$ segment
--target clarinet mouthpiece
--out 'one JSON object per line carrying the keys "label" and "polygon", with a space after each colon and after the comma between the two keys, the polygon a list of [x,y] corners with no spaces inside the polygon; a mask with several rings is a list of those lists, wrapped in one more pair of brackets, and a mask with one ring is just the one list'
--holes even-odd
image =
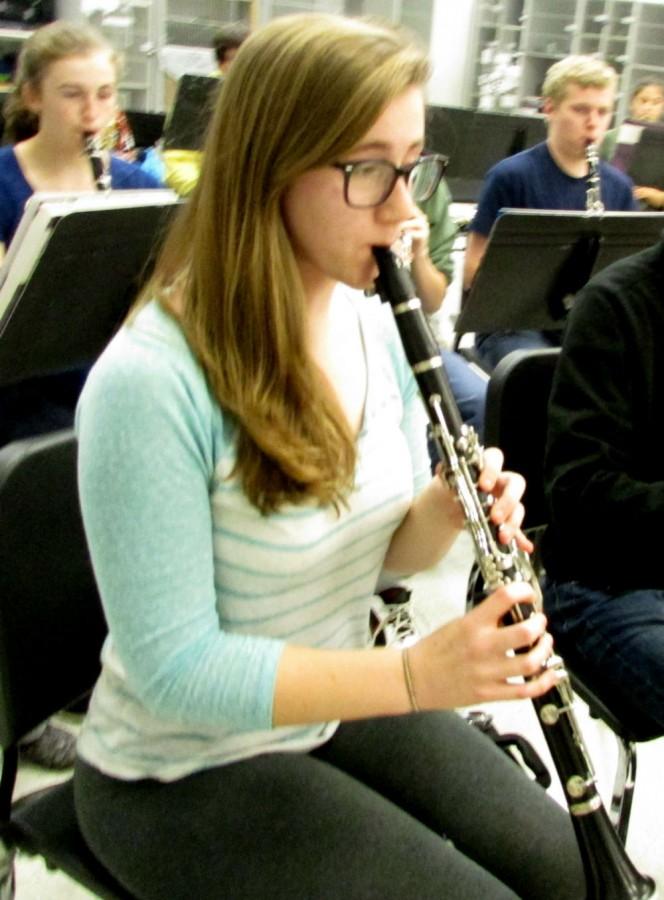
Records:
{"label": "clarinet mouthpiece", "polygon": [[397,257],[390,248],[383,246],[374,246],[372,250],[379,269],[379,275],[375,282],[376,290],[382,300],[388,302],[393,305],[413,298],[415,293],[410,276],[406,268],[401,265]]}

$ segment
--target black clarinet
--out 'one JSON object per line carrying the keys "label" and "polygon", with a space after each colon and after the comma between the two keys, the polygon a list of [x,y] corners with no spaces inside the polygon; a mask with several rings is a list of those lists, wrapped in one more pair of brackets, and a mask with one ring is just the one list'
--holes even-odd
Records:
{"label": "black clarinet", "polygon": [[605,208],[601,196],[601,184],[599,162],[599,152],[597,144],[590,142],[586,147],[585,154],[588,167],[588,172],[586,198],[586,211],[594,213],[603,213]]}
{"label": "black clarinet", "polygon": [[[388,248],[376,247],[373,252],[379,268],[376,289],[381,298],[391,306],[407,359],[411,366],[427,409],[433,436],[440,452],[447,480],[459,499],[473,542],[478,564],[487,594],[508,583],[527,582],[532,586],[537,597],[541,597],[538,580],[528,557],[513,542],[509,546],[499,543],[497,531],[487,515],[493,499],[479,491],[476,485],[482,462],[482,448],[473,429],[462,422],[442,361],[440,351],[423,313],[408,271]],[[653,879],[639,873],[629,858],[601,800],[592,765],[573,711],[573,695],[568,676],[559,657],[552,657],[547,666],[557,669],[558,683],[545,694],[532,701],[564,790],[583,864],[586,882],[586,900],[642,900],[656,896]],[[512,622],[523,621],[535,612],[535,605],[520,602],[510,612]]]}
{"label": "black clarinet", "polygon": [[97,191],[108,191],[111,187],[111,179],[103,149],[97,137],[94,133],[84,133],[84,152],[90,162],[95,183]]}

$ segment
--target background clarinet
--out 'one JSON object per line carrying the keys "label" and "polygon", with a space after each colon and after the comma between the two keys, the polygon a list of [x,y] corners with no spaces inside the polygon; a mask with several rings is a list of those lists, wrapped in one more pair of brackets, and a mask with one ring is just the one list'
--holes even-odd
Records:
{"label": "background clarinet", "polygon": [[89,158],[92,170],[96,188],[99,191],[106,191],[111,189],[111,179],[108,162],[107,154],[103,151],[98,136],[93,133],[86,133],[84,136],[84,152]]}
{"label": "background clarinet", "polygon": [[[461,504],[487,591],[515,581],[527,581],[539,595],[537,578],[528,558],[513,544],[507,547],[501,545],[487,512],[492,499],[482,495],[475,486],[481,465],[482,449],[473,430],[462,423],[442,362],[440,353],[415,293],[410,275],[388,248],[375,247],[374,254],[380,271],[376,286],[381,299],[391,305],[406,355],[419,386],[448,479]],[[584,866],[587,900],[645,900],[656,895],[653,881],[636,870],[610,820],[599,795],[591,762],[573,711],[573,693],[561,660],[556,657],[550,661],[559,671],[559,681],[555,688],[532,701],[563,787]],[[535,611],[530,604],[516,604],[512,611],[513,621],[522,621]]]}
{"label": "background clarinet", "polygon": [[601,213],[605,210],[601,197],[599,158],[598,146],[594,143],[589,143],[586,147],[586,159],[588,166],[588,183],[586,193],[586,210],[589,212]]}

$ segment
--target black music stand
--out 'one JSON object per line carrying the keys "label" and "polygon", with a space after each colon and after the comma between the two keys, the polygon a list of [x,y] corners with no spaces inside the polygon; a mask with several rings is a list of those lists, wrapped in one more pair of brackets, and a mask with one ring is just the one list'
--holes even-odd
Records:
{"label": "black music stand", "polygon": [[652,187],[664,190],[664,126],[656,124],[643,126],[638,142],[634,144],[632,154],[626,169],[627,173],[637,185]]}
{"label": "black music stand", "polygon": [[174,149],[195,150],[202,149],[206,130],[210,120],[218,91],[222,83],[220,78],[189,74],[185,74],[178,81],[177,91],[172,111],[165,125],[163,139],[164,150]]}
{"label": "black music stand", "polygon": [[20,224],[0,275],[0,385],[7,385],[88,365],[94,361],[123,319],[153,258],[154,250],[168,218],[179,201],[172,191],[142,190],[82,195],[55,200],[51,194],[46,200],[35,194],[23,215],[31,218]]}
{"label": "black music stand", "polygon": [[486,173],[495,163],[546,139],[546,125],[543,117],[483,111],[459,107],[442,107],[431,105],[426,109],[426,149],[447,155],[450,161],[446,174],[446,179],[454,202],[477,202]]}
{"label": "black music stand", "polygon": [[595,213],[555,211],[504,209],[494,224],[486,250],[471,289],[463,305],[455,326],[457,333],[534,329],[539,330],[561,330],[574,295],[592,276],[611,263],[653,245],[660,239],[664,225],[664,213],[616,212]]}
{"label": "black music stand", "polygon": [[126,109],[125,113],[134,137],[135,145],[140,151],[154,146],[162,138],[165,122],[165,114]]}

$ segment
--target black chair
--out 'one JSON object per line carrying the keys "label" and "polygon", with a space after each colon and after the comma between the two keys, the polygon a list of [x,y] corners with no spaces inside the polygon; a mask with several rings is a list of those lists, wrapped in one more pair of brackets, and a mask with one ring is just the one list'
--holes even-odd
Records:
{"label": "black chair", "polygon": [[4,114],[4,106],[8,95],[6,93],[0,92],[0,146],[3,142],[2,140],[4,132],[5,123]]}
{"label": "black chair", "polygon": [[[533,559],[536,568],[540,567],[537,549],[548,520],[548,509],[544,492],[543,463],[548,423],[548,402],[560,349],[554,348],[539,350],[521,350],[510,353],[496,366],[490,378],[487,392],[484,442],[486,446],[499,446],[505,455],[505,468],[522,473],[527,484],[524,500],[526,511],[524,527],[537,547]],[[616,717],[605,703],[574,673],[569,671],[572,687],[587,705],[591,716],[601,720],[615,733],[618,744],[618,759],[609,814],[623,842],[627,837],[636,773],[636,738]]]}
{"label": "black chair", "polygon": [[98,676],[100,651],[106,628],[84,537],[76,484],[76,441],[70,429],[11,443],[0,450],[0,745],[3,753],[0,786],[0,896],[4,899],[14,897],[14,855],[17,850],[42,856],[50,868],[58,868],[105,900],[131,900],[130,895],[114,882],[88,849],[80,833],[75,816],[71,778],[13,801],[20,739],[51,716],[87,694]]}
{"label": "black chair", "polygon": [[127,109],[125,113],[134,137],[136,147],[140,150],[149,148],[153,146],[159,141],[162,136],[166,117],[164,113],[147,112],[135,110]]}

